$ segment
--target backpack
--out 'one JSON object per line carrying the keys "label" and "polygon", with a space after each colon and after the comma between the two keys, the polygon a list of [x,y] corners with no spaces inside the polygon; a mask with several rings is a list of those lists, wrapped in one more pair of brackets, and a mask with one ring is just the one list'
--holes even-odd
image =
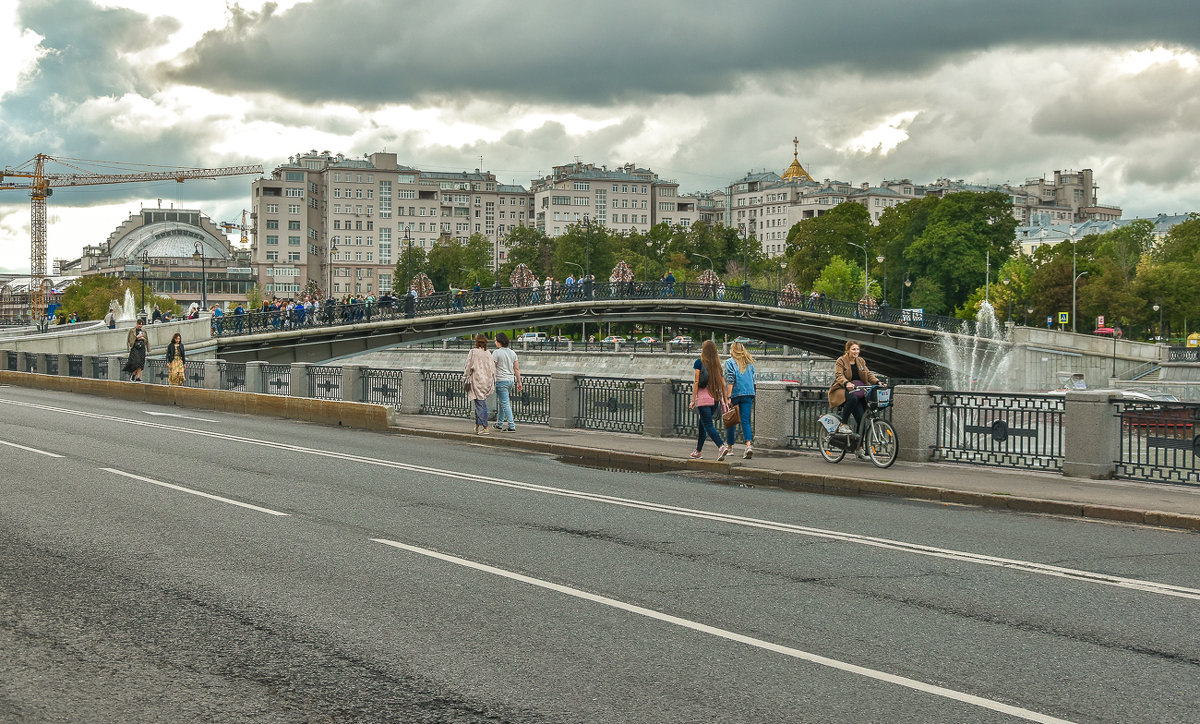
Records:
{"label": "backpack", "polygon": [[698,389],[707,389],[709,382],[709,374],[706,367],[702,363],[702,365],[699,371],[699,378]]}

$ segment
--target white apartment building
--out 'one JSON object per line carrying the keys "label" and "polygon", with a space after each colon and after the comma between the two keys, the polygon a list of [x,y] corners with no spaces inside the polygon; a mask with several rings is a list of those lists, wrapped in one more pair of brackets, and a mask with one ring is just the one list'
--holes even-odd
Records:
{"label": "white apartment building", "polygon": [[699,218],[696,197],[679,195],[677,182],[661,179],[654,172],[628,164],[614,170],[580,162],[554,167],[551,174],[531,183],[536,227],[551,238],[563,235],[570,225],[583,223],[585,215],[594,224],[616,231],[648,232],[651,227],[659,223],[689,226]]}
{"label": "white apartment building", "polygon": [[506,252],[502,239],[512,227],[532,224],[532,195],[521,187],[498,184],[491,172],[446,172],[426,171],[398,164],[395,153],[373,153],[361,160],[314,150],[291,158],[272,172],[271,178],[256,180],[252,185],[252,261],[264,296],[289,297],[301,293],[312,280],[324,295],[379,295],[407,285],[392,279],[404,246],[430,250],[439,240],[453,238],[464,242],[477,232],[493,241],[494,264],[501,262]]}

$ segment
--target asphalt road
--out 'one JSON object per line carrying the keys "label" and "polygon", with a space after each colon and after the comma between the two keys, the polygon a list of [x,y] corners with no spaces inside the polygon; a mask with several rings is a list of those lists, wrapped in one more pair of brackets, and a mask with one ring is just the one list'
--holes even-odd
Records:
{"label": "asphalt road", "polygon": [[2,387],[0,402],[0,722],[809,722],[1196,721],[1200,712],[1200,534],[891,499],[845,498],[732,486],[702,475],[652,474],[575,467],[544,456],[276,420]]}

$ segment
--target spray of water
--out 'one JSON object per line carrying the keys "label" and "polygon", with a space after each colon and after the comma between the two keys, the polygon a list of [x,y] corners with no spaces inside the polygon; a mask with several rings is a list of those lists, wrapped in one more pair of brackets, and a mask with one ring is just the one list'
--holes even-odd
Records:
{"label": "spray of water", "polygon": [[1004,329],[998,322],[993,307],[988,301],[983,301],[976,315],[976,335],[943,335],[941,342],[942,352],[946,365],[940,384],[947,389],[961,391],[1010,391],[1012,387],[1010,371],[1012,349]]}
{"label": "spray of water", "polygon": [[133,294],[130,289],[126,289],[123,303],[120,310],[118,321],[134,321],[137,316],[137,312]]}

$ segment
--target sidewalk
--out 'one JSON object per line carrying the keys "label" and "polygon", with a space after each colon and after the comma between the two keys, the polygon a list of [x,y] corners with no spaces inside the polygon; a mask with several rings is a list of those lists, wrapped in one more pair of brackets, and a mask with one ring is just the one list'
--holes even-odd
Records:
{"label": "sidewalk", "polygon": [[837,465],[826,463],[817,453],[756,449],[752,460],[741,460],[742,445],[738,444],[723,463],[715,461],[716,449],[710,442],[704,447],[705,460],[687,459],[695,440],[522,425],[515,434],[491,429],[489,435],[475,435],[470,419],[399,415],[391,429],[401,434],[468,441],[484,445],[530,450],[580,459],[584,463],[642,471],[701,470],[728,474],[732,482],[802,491],[846,495],[875,494],[1020,511],[1108,520],[1200,531],[1200,488],[1178,485],[1063,477],[1059,474],[944,463],[896,463],[885,471],[849,456]]}

